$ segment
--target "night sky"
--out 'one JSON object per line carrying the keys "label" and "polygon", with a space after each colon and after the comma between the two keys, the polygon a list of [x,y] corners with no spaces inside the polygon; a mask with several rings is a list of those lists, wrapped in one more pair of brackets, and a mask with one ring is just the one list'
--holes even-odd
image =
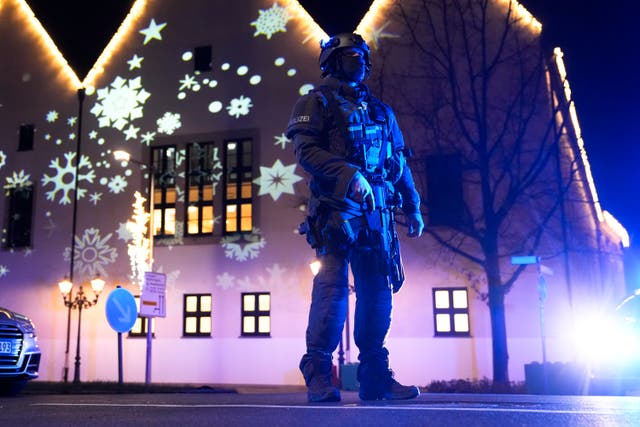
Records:
{"label": "night sky", "polygon": [[[602,206],[616,217],[628,230],[632,239],[633,257],[640,266],[640,192],[635,187],[640,181],[636,165],[640,165],[640,58],[640,25],[636,22],[640,16],[640,2],[633,0],[606,2],[591,0],[521,0],[522,4],[543,24],[543,43],[550,48],[558,46],[562,48],[586,147]],[[81,79],[85,76],[130,8],[132,0],[115,0],[91,2],[79,2],[75,0],[28,0],[32,8]],[[369,1],[349,0],[302,0],[301,2],[321,26],[329,33],[352,30],[368,8]],[[81,19],[83,8],[90,11],[93,20]],[[640,287],[640,275],[633,286]]]}

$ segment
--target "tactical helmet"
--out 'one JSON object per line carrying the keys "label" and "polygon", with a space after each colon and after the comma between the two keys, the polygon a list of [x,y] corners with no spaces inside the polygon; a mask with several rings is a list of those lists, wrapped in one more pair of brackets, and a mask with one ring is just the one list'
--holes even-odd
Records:
{"label": "tactical helmet", "polygon": [[329,68],[331,64],[331,59],[334,53],[338,50],[349,47],[353,47],[361,50],[363,53],[367,73],[371,70],[370,54],[370,50],[363,38],[359,35],[355,33],[341,33],[331,37],[325,41],[320,42],[321,51],[319,59],[320,68],[322,72],[322,77],[326,76],[330,72]]}

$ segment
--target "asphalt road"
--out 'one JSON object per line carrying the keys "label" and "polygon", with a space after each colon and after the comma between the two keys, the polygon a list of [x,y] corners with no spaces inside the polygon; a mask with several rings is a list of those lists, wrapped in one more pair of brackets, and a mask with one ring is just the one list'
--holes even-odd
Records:
{"label": "asphalt road", "polygon": [[68,395],[23,395],[0,398],[0,426],[157,426],[258,426],[262,427],[283,426],[382,426],[386,427],[395,426],[538,426],[543,427],[640,426],[640,397],[592,396],[561,396],[462,394],[424,394],[414,400],[399,402],[361,402],[355,392],[343,392],[343,402],[330,404],[308,404],[304,393],[273,393],[176,393]]}

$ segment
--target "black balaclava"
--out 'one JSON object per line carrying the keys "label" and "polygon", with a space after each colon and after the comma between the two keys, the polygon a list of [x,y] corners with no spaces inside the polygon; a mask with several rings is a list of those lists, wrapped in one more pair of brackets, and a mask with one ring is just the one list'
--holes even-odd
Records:
{"label": "black balaclava", "polygon": [[359,49],[351,48],[347,48],[337,52],[336,64],[337,66],[337,76],[339,79],[354,83],[361,83],[366,76],[367,70],[363,52]]}

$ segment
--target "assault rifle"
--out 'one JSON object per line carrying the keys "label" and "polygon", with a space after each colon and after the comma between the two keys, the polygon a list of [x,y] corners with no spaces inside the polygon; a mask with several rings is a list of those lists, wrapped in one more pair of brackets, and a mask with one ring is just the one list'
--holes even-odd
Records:
{"label": "assault rifle", "polygon": [[400,249],[400,244],[396,230],[395,211],[402,206],[402,199],[400,194],[388,186],[384,181],[369,177],[369,181],[372,186],[376,203],[375,208],[371,211],[367,211],[365,215],[369,230],[379,232],[379,238],[374,249],[377,252],[394,293],[398,292],[404,282],[405,278],[403,264]]}

